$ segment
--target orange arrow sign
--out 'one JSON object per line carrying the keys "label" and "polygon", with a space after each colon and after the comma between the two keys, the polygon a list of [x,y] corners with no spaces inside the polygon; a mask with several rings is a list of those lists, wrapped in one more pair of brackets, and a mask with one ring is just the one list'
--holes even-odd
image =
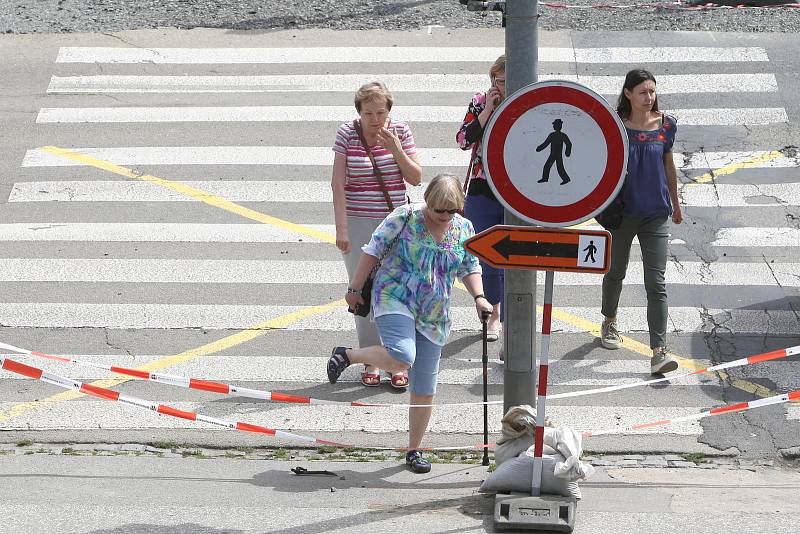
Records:
{"label": "orange arrow sign", "polygon": [[497,225],[478,234],[466,241],[464,245],[471,253],[497,268],[509,268],[539,270],[604,273],[608,271],[610,262],[611,234],[606,231],[561,228],[557,229],[519,226]]}

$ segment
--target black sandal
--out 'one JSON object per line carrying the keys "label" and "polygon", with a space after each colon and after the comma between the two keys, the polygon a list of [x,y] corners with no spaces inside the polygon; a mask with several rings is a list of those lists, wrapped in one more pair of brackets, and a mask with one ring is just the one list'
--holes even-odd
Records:
{"label": "black sandal", "polygon": [[414,473],[427,473],[431,471],[431,463],[423,457],[421,451],[417,450],[412,450],[407,452],[406,459],[406,463]]}
{"label": "black sandal", "polygon": [[332,351],[331,356],[327,364],[327,373],[330,384],[335,384],[342,373],[351,363],[346,353],[347,348],[343,347],[335,347]]}

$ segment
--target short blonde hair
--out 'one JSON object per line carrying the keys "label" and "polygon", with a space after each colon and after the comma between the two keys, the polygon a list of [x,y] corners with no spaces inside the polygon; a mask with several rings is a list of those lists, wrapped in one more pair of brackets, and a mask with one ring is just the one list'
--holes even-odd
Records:
{"label": "short blonde hair", "polygon": [[463,210],[465,202],[461,182],[457,177],[451,174],[438,174],[432,179],[425,192],[424,197],[425,202],[428,207],[434,209],[454,209]]}
{"label": "short blonde hair", "polygon": [[393,103],[393,98],[391,93],[385,85],[379,81],[374,81],[369,83],[362,85],[355,94],[354,102],[357,112],[361,112],[361,104],[367,101],[383,99],[385,102],[388,110],[391,110]]}
{"label": "short blonde hair", "polygon": [[492,65],[489,70],[489,75],[493,82],[496,77],[501,73],[505,73],[506,69],[506,58],[504,54],[499,56]]}

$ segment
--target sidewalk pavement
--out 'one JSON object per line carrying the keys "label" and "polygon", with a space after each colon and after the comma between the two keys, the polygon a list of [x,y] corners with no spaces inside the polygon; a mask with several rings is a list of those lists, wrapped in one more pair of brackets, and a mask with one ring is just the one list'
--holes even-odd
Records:
{"label": "sidewalk pavement", "polygon": [[[101,448],[89,454],[24,452],[0,455],[0,510],[4,532],[181,533],[262,532],[296,533],[347,532],[493,532],[493,498],[476,492],[488,469],[476,464],[434,464],[431,474],[415,475],[396,461],[316,461],[301,457],[282,460],[250,460],[233,456],[208,458],[191,455],[159,457],[142,454],[114,454]],[[593,478],[580,484],[584,497],[578,504],[574,532],[582,534],[679,532],[683,534],[721,532],[786,534],[800,530],[800,471],[796,464],[740,466],[738,462],[702,467],[644,467],[641,461],[634,466],[599,467]],[[289,470],[296,467],[331,471],[336,475],[298,476]]]}

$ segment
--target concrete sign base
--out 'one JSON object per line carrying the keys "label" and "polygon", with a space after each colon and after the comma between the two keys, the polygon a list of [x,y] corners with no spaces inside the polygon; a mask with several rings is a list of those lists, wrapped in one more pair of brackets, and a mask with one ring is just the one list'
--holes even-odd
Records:
{"label": "concrete sign base", "polygon": [[494,521],[495,527],[499,529],[542,530],[554,532],[573,532],[577,501],[573,498],[555,495],[544,494],[537,496],[521,493],[498,493],[495,498]]}

